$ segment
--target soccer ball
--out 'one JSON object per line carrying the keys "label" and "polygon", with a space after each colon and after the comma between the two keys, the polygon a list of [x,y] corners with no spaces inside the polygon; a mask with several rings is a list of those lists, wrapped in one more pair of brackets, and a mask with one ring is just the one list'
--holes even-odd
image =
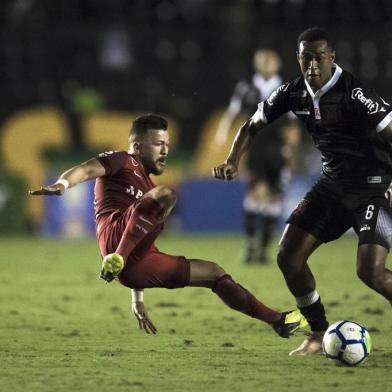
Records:
{"label": "soccer ball", "polygon": [[343,320],[335,323],[329,326],[324,335],[322,344],[324,352],[327,358],[339,365],[356,366],[363,362],[368,356],[371,350],[371,339],[369,333],[364,327],[357,323],[352,321]]}

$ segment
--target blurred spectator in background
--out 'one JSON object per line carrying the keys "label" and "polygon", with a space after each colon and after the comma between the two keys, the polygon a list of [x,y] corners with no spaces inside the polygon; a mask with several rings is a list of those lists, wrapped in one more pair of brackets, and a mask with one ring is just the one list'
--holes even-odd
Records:
{"label": "blurred spectator in background", "polygon": [[[244,258],[245,262],[259,262],[263,263],[268,260],[267,251],[272,239],[276,224],[282,212],[282,191],[283,183],[290,177],[290,173],[296,166],[295,152],[300,140],[300,129],[293,117],[287,116],[283,120],[276,123],[264,132],[258,134],[249,152],[246,163],[247,167],[248,187],[243,203],[245,236],[246,235]],[[226,141],[235,120],[241,112],[246,112],[249,116],[259,102],[267,99],[273,91],[283,83],[282,79],[279,74],[282,64],[281,58],[276,51],[269,49],[259,49],[254,54],[253,63],[255,72],[251,82],[241,81],[236,85],[228,107],[224,113],[217,129],[215,141],[217,145],[222,146]]]}

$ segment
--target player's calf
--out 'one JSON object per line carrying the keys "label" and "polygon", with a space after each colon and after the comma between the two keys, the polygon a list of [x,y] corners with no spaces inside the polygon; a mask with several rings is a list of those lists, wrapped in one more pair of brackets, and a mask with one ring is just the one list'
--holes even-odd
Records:
{"label": "player's calf", "polygon": [[226,305],[233,309],[264,322],[268,323],[280,337],[287,338],[295,333],[297,330],[306,328],[308,324],[302,314],[297,310],[282,313],[270,308],[259,300],[245,288],[233,280],[230,275],[224,275],[216,281],[212,289],[222,300]]}
{"label": "player's calf", "polygon": [[371,271],[358,269],[357,271],[357,275],[361,281],[367,285],[368,287],[381,294],[383,294],[383,289],[384,277],[379,274],[375,274],[371,272]]}
{"label": "player's calf", "polygon": [[121,238],[114,253],[121,255],[125,263],[127,261],[129,256],[143,239],[150,234],[155,233],[159,230],[164,218],[165,213],[167,212],[155,198],[147,196],[148,197],[143,197],[138,201],[127,211],[126,215],[127,222]]}
{"label": "player's calf", "polygon": [[254,295],[241,285],[233,280],[220,266],[212,262],[200,260],[191,260],[191,267],[190,285],[195,286],[211,288],[214,293],[218,295],[225,304],[232,309],[240,312],[252,317],[270,324],[278,335],[282,337],[288,337],[293,334],[296,330],[307,325],[306,321],[299,311],[281,313],[270,308],[257,299]]}
{"label": "player's calf", "polygon": [[388,254],[388,250],[382,246],[375,244],[363,244],[358,247],[357,262],[357,276],[369,287],[385,297],[387,300],[392,301],[392,272],[386,268],[386,261]]}

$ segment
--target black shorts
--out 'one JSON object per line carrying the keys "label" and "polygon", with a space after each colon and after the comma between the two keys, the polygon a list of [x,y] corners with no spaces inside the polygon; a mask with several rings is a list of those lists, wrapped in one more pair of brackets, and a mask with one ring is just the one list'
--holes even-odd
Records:
{"label": "black shorts", "polygon": [[323,175],[306,195],[288,218],[287,223],[292,224],[308,232],[324,243],[338,238],[352,226],[359,238],[359,244],[378,244],[389,250],[392,234],[392,211],[384,195],[389,183],[377,184],[357,184],[349,186],[340,184]]}

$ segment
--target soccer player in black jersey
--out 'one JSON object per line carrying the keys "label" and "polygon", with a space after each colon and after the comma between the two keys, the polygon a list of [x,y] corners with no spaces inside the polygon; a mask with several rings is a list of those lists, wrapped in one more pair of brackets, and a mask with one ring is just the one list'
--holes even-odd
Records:
{"label": "soccer player in black jersey", "polygon": [[303,75],[277,88],[268,99],[260,103],[254,115],[240,127],[226,161],[221,165],[214,168],[213,173],[217,179],[231,180],[236,177],[241,156],[249,148],[255,135],[267,125],[288,111],[293,111],[305,125],[322,157],[322,172],[320,178],[299,204],[288,219],[279,247],[278,264],[284,275],[288,287],[296,299],[297,305],[310,324],[312,333],[298,348],[290,353],[304,355],[320,352],[322,336],[328,325],[324,308],[316,289],[315,279],[307,262],[310,255],[323,243],[337,239],[352,226],[359,237],[357,256],[357,274],[363,282],[392,302],[392,271],[386,268],[386,259],[389,251],[392,233],[392,120],[392,107],[371,89],[363,85],[349,73],[343,70],[336,64],[334,46],[327,32],[319,28],[310,28],[299,35],[297,42],[297,58]]}

